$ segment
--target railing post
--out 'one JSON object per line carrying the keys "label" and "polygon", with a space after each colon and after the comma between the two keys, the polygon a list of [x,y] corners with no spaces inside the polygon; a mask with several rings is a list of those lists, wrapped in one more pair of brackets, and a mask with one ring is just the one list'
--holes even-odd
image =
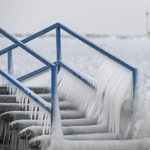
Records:
{"label": "railing post", "polygon": [[137,80],[136,82],[137,78],[137,69],[135,69],[131,72],[133,72],[133,101],[135,98],[135,94],[136,84]]}
{"label": "railing post", "polygon": [[57,70],[56,66],[53,66],[51,69],[51,93],[52,97],[51,108],[51,112],[52,118],[51,116],[52,120],[51,123],[53,123],[54,109],[54,104],[57,97]]}
{"label": "railing post", "polygon": [[11,75],[13,75],[13,67],[12,54],[12,50],[8,50],[8,73]]}
{"label": "railing post", "polygon": [[58,73],[60,69],[60,64],[59,66],[58,61],[62,59],[61,50],[61,38],[60,27],[57,26],[56,29],[56,39],[57,53],[57,73]]}

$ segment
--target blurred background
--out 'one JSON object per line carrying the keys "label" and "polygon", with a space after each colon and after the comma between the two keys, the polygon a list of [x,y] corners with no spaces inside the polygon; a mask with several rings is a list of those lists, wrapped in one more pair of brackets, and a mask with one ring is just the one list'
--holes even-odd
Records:
{"label": "blurred background", "polygon": [[78,33],[83,34],[89,34],[124,35],[146,35],[149,30],[150,26],[149,20],[150,4],[150,0],[0,0],[0,27],[6,30],[12,34],[32,34],[57,22],[60,22]]}

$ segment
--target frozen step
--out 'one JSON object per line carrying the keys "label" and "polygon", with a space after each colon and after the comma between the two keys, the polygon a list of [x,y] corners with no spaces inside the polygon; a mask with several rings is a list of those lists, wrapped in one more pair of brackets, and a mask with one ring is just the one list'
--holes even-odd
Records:
{"label": "frozen step", "polygon": [[16,96],[14,95],[0,95],[0,103],[16,103]]}
{"label": "frozen step", "polygon": [[64,135],[77,134],[83,134],[98,133],[107,133],[108,131],[108,125],[106,124],[98,124],[96,125],[82,126],[75,126],[63,127],[62,130],[63,128],[63,133]]}
{"label": "frozen step", "polygon": [[59,144],[59,143],[53,147],[53,149],[66,150],[98,150],[149,150],[150,146],[150,139],[148,138],[144,138],[142,139],[121,140],[86,140],[80,141],[82,140],[64,140],[62,144]]}
{"label": "frozen step", "polygon": [[[17,103],[16,100],[16,96],[14,95],[0,95],[0,103]],[[49,93],[45,93],[47,94],[37,94],[45,100],[45,101],[50,102],[51,102],[51,94]]]}
{"label": "frozen step", "polygon": [[[19,132],[19,138],[22,139],[27,139],[25,138],[29,139],[34,138],[32,137],[38,136],[43,134],[43,131],[44,127],[42,126],[30,126],[26,128],[25,128]],[[49,130],[51,130],[50,125],[47,132],[45,129],[44,132],[45,130],[44,134],[47,135],[49,134]]]}
{"label": "frozen step", "polygon": [[67,119],[61,120],[62,124],[62,126],[84,126],[93,125],[97,124],[97,119],[93,118],[83,118],[79,119]]}
{"label": "frozen step", "polygon": [[32,86],[28,87],[28,88],[37,94],[47,93],[51,93],[51,87],[46,86],[40,87],[33,87],[35,86],[31,87]]}
{"label": "frozen step", "polygon": [[[51,102],[51,93],[41,93],[43,94],[38,94],[38,95],[48,102]],[[64,97],[60,95],[58,95],[59,101],[64,101]]]}
{"label": "frozen step", "polygon": [[60,110],[76,110],[77,109],[75,105],[71,102],[65,101],[59,101],[59,104]]}
{"label": "frozen step", "polygon": [[61,119],[72,119],[85,118],[85,113],[83,111],[73,110],[63,110],[59,112],[61,113]]}
{"label": "frozen step", "polygon": [[[30,112],[26,111],[8,111],[0,115],[0,119],[3,120],[13,120],[26,119],[30,119]],[[75,110],[67,110],[59,112],[61,113],[61,118],[64,119],[72,119],[83,118],[85,117],[84,112]]]}
{"label": "frozen step", "polygon": [[9,91],[7,90],[7,86],[0,86],[0,94],[9,94]]}
{"label": "frozen step", "polygon": [[109,133],[95,133],[93,134],[82,134],[68,135],[64,135],[64,138],[67,140],[121,140],[121,134]]}
{"label": "frozen step", "polygon": [[[93,118],[84,118],[82,119],[70,119],[62,120],[62,126],[84,126],[93,125],[97,123],[97,119]],[[22,130],[22,129],[30,126],[34,126],[32,125],[37,126],[39,123],[39,121],[37,120],[26,120],[28,119],[24,120],[25,119],[21,120],[16,120],[11,122],[10,125],[10,129],[13,130],[19,130],[17,129]],[[42,125],[43,123],[43,122],[41,123]]]}
{"label": "frozen step", "polygon": [[[106,132],[107,134],[108,130],[108,126],[104,124],[100,124],[98,125],[84,126],[80,126],[66,127],[62,127],[63,133],[64,135],[77,134],[83,134],[98,133],[102,133]],[[30,139],[36,136],[42,135],[43,133],[43,128],[45,127],[41,126],[30,126],[26,128],[25,128],[19,132],[19,138],[22,139],[26,139],[26,138]],[[50,125],[48,129],[49,129],[46,133],[46,130],[44,134],[47,135],[49,134],[49,132],[50,128],[51,130]]]}
{"label": "frozen step", "polygon": [[0,112],[3,112],[15,110],[17,111],[18,110],[24,110],[24,108],[20,107],[20,104],[16,103],[0,103]]}
{"label": "frozen step", "polygon": [[50,141],[51,135],[40,135],[42,136],[38,136],[33,138],[29,141],[29,148],[35,148],[33,149],[38,148],[40,147],[38,146],[42,147],[39,149],[43,150],[47,149],[50,145]]}
{"label": "frozen step", "polygon": [[[21,119],[23,120],[16,120],[11,122],[10,125],[10,130],[22,130],[24,128],[31,126],[36,126],[40,123],[39,122],[38,120],[29,120],[25,119],[27,120]],[[43,121],[41,124],[43,125]]]}
{"label": "frozen step", "polygon": [[[45,93],[50,93],[51,92],[51,88],[49,87],[45,87],[47,86],[43,87],[27,87],[30,89],[34,92],[38,94]],[[0,86],[0,94],[9,94],[9,91],[7,90],[7,86]]]}
{"label": "frozen step", "polygon": [[29,116],[30,113],[29,112],[21,111],[9,111],[7,112],[6,112],[0,115],[0,120],[7,121],[8,120],[12,120],[25,119],[30,119]]}
{"label": "frozen step", "polygon": [[46,93],[42,94],[37,94],[45,100],[45,101],[50,102],[51,102],[51,93]]}

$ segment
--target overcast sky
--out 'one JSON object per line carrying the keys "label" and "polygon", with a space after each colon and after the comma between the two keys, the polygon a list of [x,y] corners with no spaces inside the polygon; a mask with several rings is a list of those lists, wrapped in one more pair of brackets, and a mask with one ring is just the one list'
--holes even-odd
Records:
{"label": "overcast sky", "polygon": [[43,29],[57,22],[60,22],[80,34],[92,33],[97,34],[103,34],[120,35],[118,34],[126,35],[130,34],[131,35],[142,35],[146,33],[146,11],[150,11],[150,0],[0,0],[0,27],[6,30],[12,34],[17,33],[25,34],[26,33],[34,33]]}

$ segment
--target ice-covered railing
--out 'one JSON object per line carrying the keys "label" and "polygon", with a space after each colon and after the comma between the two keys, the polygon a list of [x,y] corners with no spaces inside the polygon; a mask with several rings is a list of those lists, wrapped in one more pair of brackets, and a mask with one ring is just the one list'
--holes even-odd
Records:
{"label": "ice-covered railing", "polygon": [[[112,128],[109,129],[115,132],[114,126],[117,126],[120,121],[117,118],[117,122],[113,121],[118,117],[115,118],[114,115],[118,115],[114,114],[115,110],[112,109],[119,108],[116,110],[120,110],[121,106],[125,99],[126,98],[132,97],[132,100],[133,99],[135,91],[136,77],[137,71],[135,67],[121,59],[104,50],[93,43],[74,32],[65,26],[59,23],[57,23],[53,25],[27,38],[21,41],[11,40],[16,44],[6,48],[1,51],[0,50],[0,55],[4,54],[4,53],[8,52],[8,72],[11,73],[12,63],[12,58],[11,53],[12,55],[12,50],[18,46],[22,47],[25,50],[41,61],[43,62],[44,58],[42,58],[29,48],[23,44],[36,38],[54,29],[56,29],[56,33],[57,59],[56,63],[58,72],[60,70],[60,66],[66,70],[74,76],[88,85],[93,88],[94,92],[90,92],[87,94],[91,93],[89,97],[88,98],[89,105],[83,105],[88,103],[87,102],[78,102],[80,107],[84,106],[84,108],[89,111],[87,112],[88,114],[96,113],[91,111],[94,104],[95,102],[97,106],[97,107],[100,106],[100,109],[98,108],[94,111],[99,115],[99,123],[100,123],[102,119],[106,124],[108,118],[108,114],[112,115],[112,116],[113,120],[110,119],[109,123]],[[103,55],[104,59],[100,60],[102,65],[101,66],[98,71],[98,80],[97,85],[93,85],[93,83],[88,80],[83,74],[70,67],[62,60],[61,51],[61,29],[68,33],[82,42],[86,44]],[[48,68],[44,67],[24,76],[19,78],[19,80],[27,78]],[[91,96],[93,100],[93,93],[94,93],[96,88],[97,92],[98,93],[95,97],[96,101],[93,101],[92,105],[91,106],[90,97]],[[113,101],[109,101],[107,100],[112,96],[108,94],[111,90],[113,95]],[[100,104],[99,100],[97,99],[97,95],[100,97],[102,103]],[[125,92],[120,95],[120,90],[121,90]],[[104,108],[102,113],[101,108],[103,104]],[[91,91],[90,89],[83,93],[86,95],[87,91]],[[49,67],[46,60],[44,63]],[[103,82],[105,78],[105,81],[102,87],[102,80]],[[2,29],[1,31],[5,36],[5,31],[4,33]],[[6,37],[10,39],[11,37],[6,35]],[[116,90],[118,84],[119,90]],[[121,97],[121,101],[117,100]],[[125,86],[126,90],[125,91],[123,90]],[[105,99],[104,104],[103,101],[104,97]],[[83,98],[86,99],[87,95]],[[63,81],[65,82],[69,79],[65,80]],[[113,88],[113,85],[115,85],[115,88]],[[119,128],[117,127],[117,133]],[[82,88],[79,92],[81,93]],[[132,85],[132,88],[129,86]],[[104,77],[108,75],[106,78]],[[72,85],[74,84],[72,81]],[[108,112],[108,108],[109,110],[110,112]],[[114,113],[112,114],[110,113],[112,112]],[[115,98],[117,101],[114,100]],[[108,85],[108,87],[105,86]],[[72,88],[74,88],[73,85]],[[79,89],[78,86],[77,89]],[[125,81],[124,79],[125,76]]]}
{"label": "ice-covered railing", "polygon": [[[137,69],[129,63],[121,59],[106,51],[101,48],[83,37],[71,30],[65,26],[59,23],[57,23],[53,25],[30,36],[26,38],[21,41],[22,43],[26,43],[48,32],[54,29],[56,29],[56,37],[57,55],[57,65],[65,67],[66,69],[84,82],[91,86],[92,85],[82,77],[78,75],[76,74],[78,73],[74,73],[75,72],[70,70],[72,69],[67,69],[69,67],[64,64],[63,64],[62,60],[61,51],[61,29],[73,36],[94,49],[108,57],[121,65],[128,69],[132,72],[133,88],[133,93],[135,92],[136,76]],[[17,47],[18,47],[18,44],[14,44],[0,51],[0,55],[4,54],[4,53],[8,52],[8,72],[10,72],[12,64],[11,65],[12,55],[12,50]],[[18,78],[18,80],[22,80],[45,70],[49,68],[47,67],[43,67],[41,68],[21,77]],[[93,88],[93,85],[92,86]]]}
{"label": "ice-covered railing", "polygon": [[[56,76],[57,74],[56,69],[57,69],[55,64],[53,63],[52,63],[41,56],[34,51],[32,49],[25,45],[14,37],[8,33],[4,30],[0,28],[0,33],[16,44],[16,45],[20,47],[26,51],[37,59],[42,62],[49,68],[51,68],[51,85],[52,105],[50,109],[49,107],[51,106],[41,98],[31,91],[26,87],[24,86],[18,81],[11,76],[6,73],[1,69],[0,70],[0,74],[10,82],[13,84],[9,84],[10,88],[13,87],[12,90],[16,95],[17,96],[19,95],[20,97],[20,91],[21,91],[26,94],[29,98],[30,99],[23,97],[25,96],[21,96],[21,98],[17,99],[19,102],[24,103],[26,104],[28,101],[29,100],[33,107],[34,106],[31,110],[32,113],[33,109],[36,109],[37,112],[37,109],[41,110],[41,112],[43,115],[43,117],[47,118],[49,121],[50,114],[48,115],[45,114],[47,113],[42,113],[42,110],[53,114],[53,108],[54,102],[57,97],[57,85],[56,87],[57,80]],[[8,69],[8,73],[12,74],[11,73],[11,70],[12,66],[11,62],[12,62],[11,52],[7,49],[8,53],[8,63],[9,61]],[[41,107],[45,108],[43,109],[39,109]],[[38,106],[38,108],[37,108],[36,106]],[[4,50],[3,51],[4,53]],[[17,90],[18,89],[20,90]],[[17,92],[14,92],[15,91]]]}

